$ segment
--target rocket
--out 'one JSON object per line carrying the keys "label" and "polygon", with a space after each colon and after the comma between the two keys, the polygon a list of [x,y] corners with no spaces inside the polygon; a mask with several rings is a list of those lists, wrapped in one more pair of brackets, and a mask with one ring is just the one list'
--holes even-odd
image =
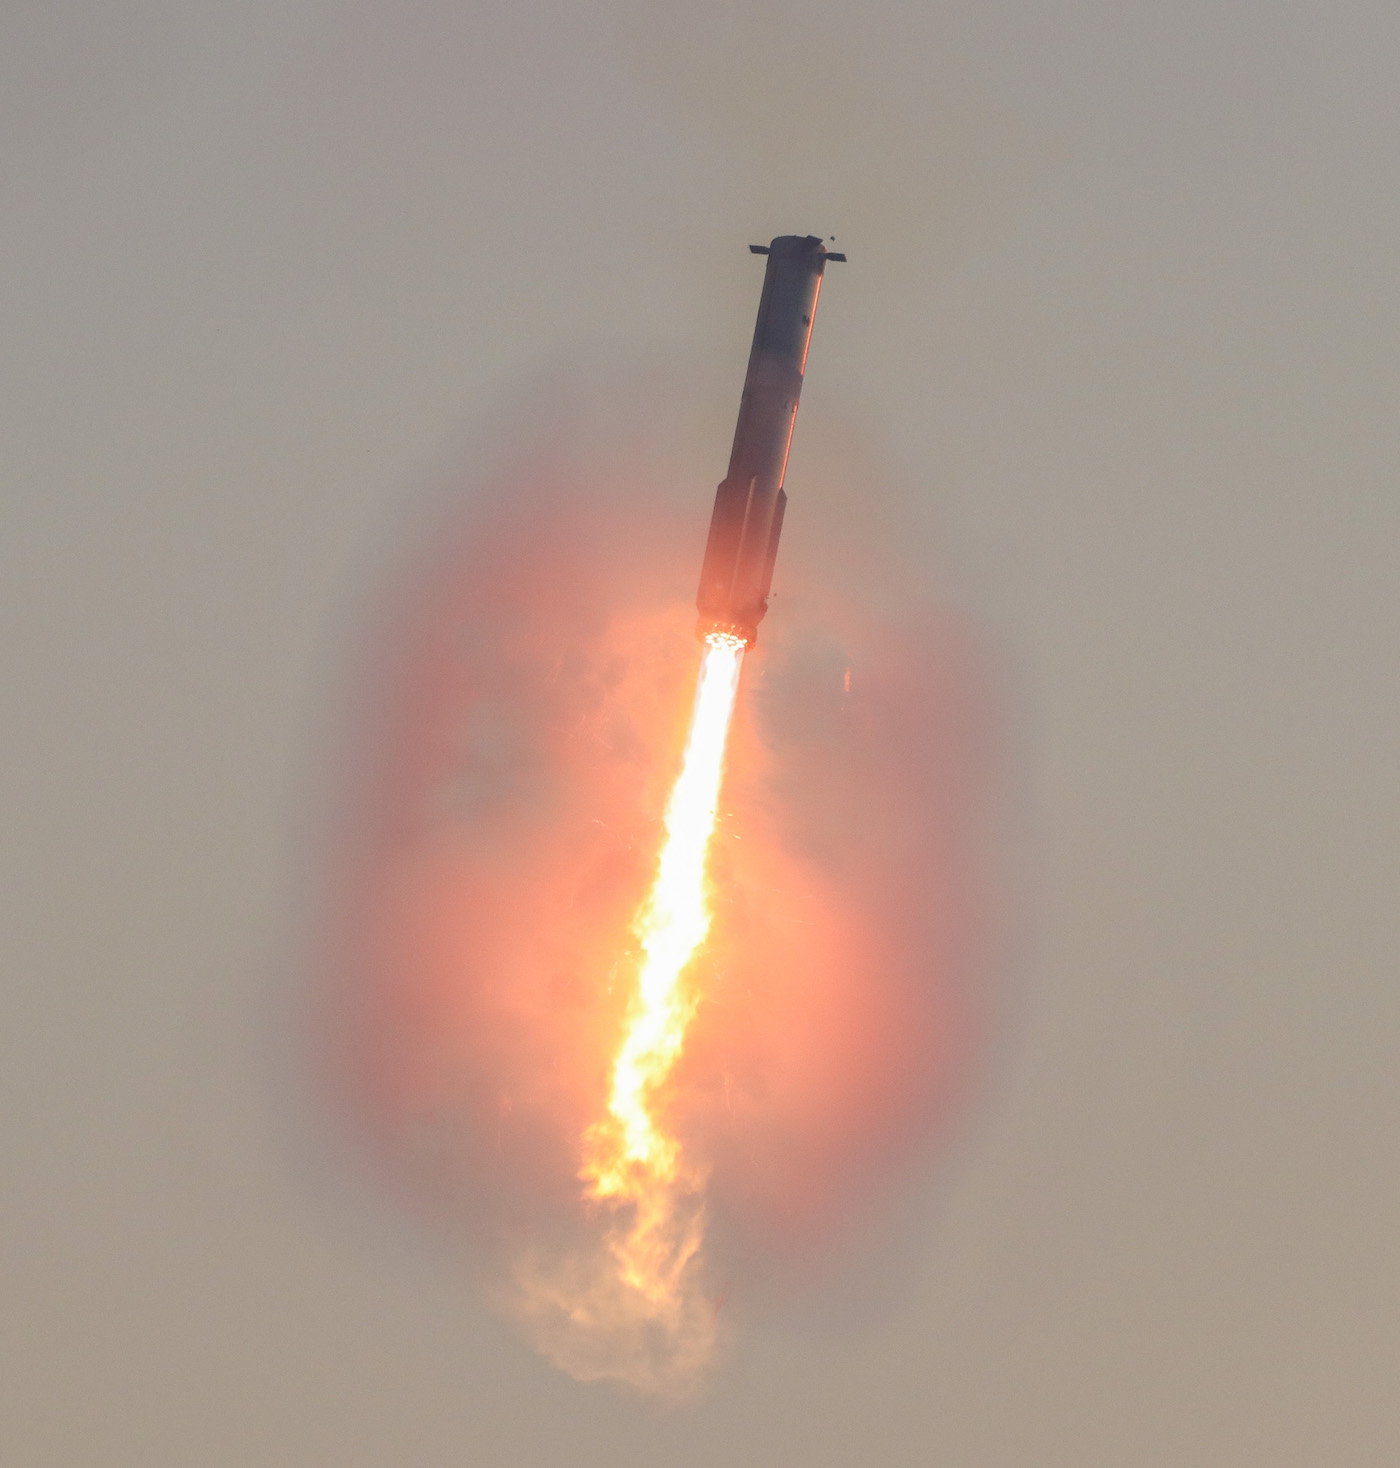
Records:
{"label": "rocket", "polygon": [[700,579],[698,635],[726,634],[750,646],[756,642],[758,624],[765,615],[786,503],[783,485],[823,270],[827,260],[845,261],[846,255],[828,252],[818,236],[779,236],[767,246],[750,245],[751,253],[768,256],[765,275],[728,471],[717,491]]}

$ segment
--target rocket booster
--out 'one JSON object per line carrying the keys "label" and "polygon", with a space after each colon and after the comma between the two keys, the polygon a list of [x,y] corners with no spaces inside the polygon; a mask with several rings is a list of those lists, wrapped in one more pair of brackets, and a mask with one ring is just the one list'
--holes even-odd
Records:
{"label": "rocket booster", "polygon": [[701,638],[714,633],[728,634],[751,646],[757,639],[757,625],[765,614],[786,502],[783,485],[819,291],[826,260],[845,261],[845,255],[828,252],[818,237],[780,236],[768,246],[750,246],[751,252],[768,256],[757,319],[727,476],[718,487],[700,580],[697,630]]}

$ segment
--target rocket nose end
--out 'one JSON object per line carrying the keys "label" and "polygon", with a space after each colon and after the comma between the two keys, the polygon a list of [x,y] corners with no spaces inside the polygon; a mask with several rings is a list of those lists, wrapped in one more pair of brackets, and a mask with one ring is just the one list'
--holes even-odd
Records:
{"label": "rocket nose end", "polygon": [[815,235],[800,236],[796,235],[776,236],[767,247],[752,245],[748,248],[754,253],[768,255],[783,259],[804,259],[814,262],[818,267],[826,261],[831,260],[844,262],[847,258],[844,254],[827,250],[825,240]]}

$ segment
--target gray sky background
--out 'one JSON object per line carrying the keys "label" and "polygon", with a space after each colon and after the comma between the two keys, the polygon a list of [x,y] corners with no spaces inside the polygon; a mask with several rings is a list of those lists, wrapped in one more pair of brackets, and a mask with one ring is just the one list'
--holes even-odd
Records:
{"label": "gray sky background", "polygon": [[[220,1465],[960,1465],[1390,1465],[1400,1460],[1400,1266],[1398,677],[1400,10],[1379,0],[867,4],[523,4],[11,1],[0,15],[0,217],[5,980],[0,992],[0,1459],[19,1468]],[[827,288],[791,478],[818,421],[861,437],[908,494],[907,548],[976,621],[997,662],[1012,754],[1008,794],[1019,906],[1005,1026],[975,1110],[920,1220],[907,1278],[874,1309],[816,1309],[756,1323],[706,1400],[669,1416],[557,1375],[487,1313],[446,1247],[397,1214],[300,1120],[284,1054],[336,709],[366,608],[438,491],[488,451],[493,417],[559,363],[674,357],[721,424],[702,501],[722,472],[758,282],[748,242],[812,229],[851,254]]]}

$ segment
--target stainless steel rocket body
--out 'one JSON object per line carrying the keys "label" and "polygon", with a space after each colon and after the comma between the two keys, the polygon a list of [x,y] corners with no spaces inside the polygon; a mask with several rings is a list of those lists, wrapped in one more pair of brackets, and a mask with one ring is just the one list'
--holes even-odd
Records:
{"label": "stainless steel rocket body", "polygon": [[719,631],[753,644],[758,624],[765,615],[786,502],[783,485],[824,265],[828,259],[845,260],[843,255],[829,254],[818,237],[782,236],[752,251],[767,254],[767,266],[727,476],[718,487],[700,580],[698,633],[703,636]]}

